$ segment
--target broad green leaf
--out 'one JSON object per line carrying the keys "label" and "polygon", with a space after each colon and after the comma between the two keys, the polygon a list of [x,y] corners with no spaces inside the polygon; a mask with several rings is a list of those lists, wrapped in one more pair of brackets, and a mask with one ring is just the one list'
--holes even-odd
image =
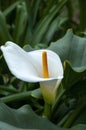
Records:
{"label": "broad green leaf", "polygon": [[[76,98],[82,101],[79,102],[76,107],[72,113],[71,112],[69,117],[68,115],[67,122],[63,125],[66,127],[73,125],[74,121],[75,123],[76,124],[82,122],[80,123],[85,123],[85,115],[86,117],[85,111],[83,115],[83,112],[86,107],[86,102],[85,104],[86,97],[85,99],[86,91],[86,84],[85,86],[86,79],[85,81],[86,75],[86,57],[85,59],[86,51],[86,38],[82,38],[73,34],[72,30],[68,30],[68,31],[65,36],[61,39],[51,44],[49,48],[47,49],[50,49],[56,52],[60,56],[62,61],[64,64],[64,77],[62,82],[63,86],[66,90],[70,91],[71,95]],[[83,96],[84,100],[81,100],[81,99]]]}
{"label": "broad green leaf", "polygon": [[[0,129],[3,130],[30,130],[32,129],[24,129],[13,126],[1,121],[0,122]],[[32,130],[37,130],[38,129],[34,129]]]}
{"label": "broad green leaf", "polygon": [[70,130],[86,130],[86,125],[78,124],[80,125],[78,125],[74,127],[70,128]]}
{"label": "broad green leaf", "polygon": [[[63,86],[66,88],[73,86],[74,84],[86,76],[86,57],[85,59],[86,53],[86,38],[82,38],[73,34],[72,30],[68,30],[68,31],[65,36],[61,39],[55,42],[51,43],[50,47],[48,49],[52,50],[57,53],[60,57],[62,61],[64,64],[64,73]],[[65,61],[67,60],[68,62]]]}
{"label": "broad green leaf", "polygon": [[[10,108],[1,102],[0,103],[0,122],[1,120],[0,124],[0,128],[4,128],[2,130],[6,130],[4,129],[7,125],[7,130],[13,128],[11,127],[16,128],[18,128],[20,130],[19,128],[24,129],[24,130],[27,129],[38,129],[53,130],[63,130],[63,129],[56,126],[52,123],[46,118],[43,118],[36,115],[32,110],[29,105],[26,105],[16,110],[11,108]],[[4,127],[3,126],[4,123]]]}
{"label": "broad green leaf", "polygon": [[60,57],[63,63],[65,60],[71,61],[70,62],[74,70],[78,72],[82,71],[86,69],[86,57],[85,59],[86,53],[86,38],[82,38],[78,36],[74,35],[71,29],[69,29],[64,37],[59,40],[55,42],[51,43],[50,47],[48,49],[55,51]]}
{"label": "broad green leaf", "polygon": [[46,118],[41,117],[35,114],[34,112],[29,105],[25,105],[18,109],[13,109],[9,107],[2,102],[0,102],[0,129],[5,130],[31,130],[29,129],[38,130],[36,129],[45,130],[84,130],[86,129],[86,125],[78,125],[68,129],[64,128],[61,128],[57,126],[52,123]]}

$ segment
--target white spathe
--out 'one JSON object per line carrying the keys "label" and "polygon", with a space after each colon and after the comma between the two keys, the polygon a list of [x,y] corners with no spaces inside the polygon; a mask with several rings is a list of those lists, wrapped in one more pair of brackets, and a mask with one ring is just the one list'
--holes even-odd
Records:
{"label": "white spathe", "polygon": [[[18,78],[24,81],[31,82],[38,82],[51,80],[56,79],[62,79],[63,77],[63,69],[60,59],[58,55],[52,51],[48,50],[37,50],[29,52],[26,52],[21,48],[17,45],[15,43],[11,42],[8,41],[5,45],[6,46],[1,46],[1,49],[3,53],[5,59],[9,68],[13,75],[14,75]],[[43,78],[42,65],[42,52],[45,51],[47,52],[48,63],[49,75],[50,78]]]}
{"label": "white spathe", "polygon": [[[10,41],[9,41],[3,46],[1,46],[1,49],[3,53],[5,59],[7,63],[9,69],[13,75],[22,80],[28,82],[40,82],[41,87],[42,86],[47,86],[51,83],[48,82],[52,81],[51,86],[52,84],[53,82],[53,88],[56,84],[56,82],[60,81],[61,82],[62,77],[63,79],[63,69],[61,61],[59,57],[55,52],[45,49],[37,50],[29,52],[24,51],[23,49],[16,44]],[[48,69],[49,73],[49,78],[43,78],[42,61],[42,52],[44,51],[48,52],[47,53]],[[55,82],[55,85],[54,84]],[[49,89],[50,91],[50,88]]]}

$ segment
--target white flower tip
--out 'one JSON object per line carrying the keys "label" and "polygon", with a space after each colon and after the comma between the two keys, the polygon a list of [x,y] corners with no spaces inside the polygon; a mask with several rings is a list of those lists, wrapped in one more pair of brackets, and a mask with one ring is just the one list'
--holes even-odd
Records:
{"label": "white flower tip", "polygon": [[9,41],[8,40],[5,44],[0,47],[2,49],[4,47],[8,46]]}
{"label": "white flower tip", "polygon": [[11,45],[15,44],[11,41],[8,41],[5,43],[5,47]]}
{"label": "white flower tip", "polygon": [[2,51],[7,47],[15,45],[16,44],[11,41],[7,41],[5,44],[0,47],[0,48]]}
{"label": "white flower tip", "polygon": [[7,41],[4,45],[0,46],[3,47],[1,46],[7,47],[7,46],[15,44],[16,43],[14,43],[11,41]]}

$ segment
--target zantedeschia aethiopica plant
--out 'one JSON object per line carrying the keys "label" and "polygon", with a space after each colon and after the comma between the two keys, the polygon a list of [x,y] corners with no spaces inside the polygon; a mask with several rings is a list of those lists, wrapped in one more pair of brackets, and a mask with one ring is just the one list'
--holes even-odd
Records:
{"label": "zantedeschia aethiopica plant", "polygon": [[22,80],[28,82],[39,82],[41,87],[44,98],[44,99],[47,103],[52,104],[55,99],[55,96],[57,88],[59,85],[63,77],[63,69],[61,61],[58,55],[54,52],[46,49],[38,50],[27,52],[25,51],[20,47],[14,43],[9,41],[7,42],[6,42],[5,46],[1,46],[1,49],[3,53],[5,59],[10,70],[13,75]]}

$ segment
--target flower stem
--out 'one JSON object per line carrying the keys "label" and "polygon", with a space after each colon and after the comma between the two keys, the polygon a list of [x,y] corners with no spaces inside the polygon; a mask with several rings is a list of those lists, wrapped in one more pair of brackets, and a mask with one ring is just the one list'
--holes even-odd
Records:
{"label": "flower stem", "polygon": [[48,117],[46,118],[50,119],[51,113],[51,106],[47,103],[45,101],[44,110],[43,117]]}

